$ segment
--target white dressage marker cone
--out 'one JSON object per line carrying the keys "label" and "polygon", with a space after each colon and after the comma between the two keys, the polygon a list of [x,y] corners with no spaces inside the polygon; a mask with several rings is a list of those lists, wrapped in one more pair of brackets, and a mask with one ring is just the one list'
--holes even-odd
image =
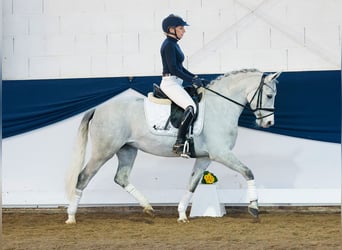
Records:
{"label": "white dressage marker cone", "polygon": [[226,210],[225,209],[224,204],[220,203],[217,191],[217,187],[216,184],[200,184],[194,194],[192,205],[190,213],[190,217],[221,217],[226,214]]}

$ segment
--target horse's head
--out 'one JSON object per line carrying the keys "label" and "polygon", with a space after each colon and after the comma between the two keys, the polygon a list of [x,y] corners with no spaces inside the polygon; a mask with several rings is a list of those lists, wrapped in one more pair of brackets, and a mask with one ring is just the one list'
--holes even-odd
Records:
{"label": "horse's head", "polygon": [[257,125],[262,127],[267,128],[274,125],[274,105],[276,93],[276,87],[277,79],[282,72],[277,73],[271,74],[262,77],[261,81],[258,87],[252,91],[247,95],[247,101],[249,102],[251,110],[253,111],[256,117],[256,121]]}

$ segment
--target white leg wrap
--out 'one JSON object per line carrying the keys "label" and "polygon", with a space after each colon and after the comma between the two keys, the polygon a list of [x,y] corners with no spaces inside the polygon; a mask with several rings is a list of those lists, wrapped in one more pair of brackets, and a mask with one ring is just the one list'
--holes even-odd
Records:
{"label": "white leg wrap", "polygon": [[189,191],[187,191],[183,196],[178,206],[178,212],[181,213],[185,213],[185,212],[192,197],[193,193]]}
{"label": "white leg wrap", "polygon": [[138,201],[141,206],[145,208],[152,205],[149,204],[149,202],[142,193],[135,188],[132,184],[128,184],[125,188],[125,190],[129,193]]}
{"label": "white leg wrap", "polygon": [[75,194],[71,201],[70,202],[69,206],[67,210],[68,214],[71,215],[75,215],[79,204],[79,202],[82,196],[82,190],[80,190],[76,189]]}
{"label": "white leg wrap", "polygon": [[255,180],[248,180],[247,183],[248,187],[248,191],[249,199],[250,201],[254,201],[258,200],[257,190],[256,189]]}
{"label": "white leg wrap", "polygon": [[177,221],[180,223],[184,223],[189,222],[189,221],[186,215],[186,210],[190,201],[192,197],[193,193],[189,191],[187,191],[183,196],[178,206],[179,217]]}

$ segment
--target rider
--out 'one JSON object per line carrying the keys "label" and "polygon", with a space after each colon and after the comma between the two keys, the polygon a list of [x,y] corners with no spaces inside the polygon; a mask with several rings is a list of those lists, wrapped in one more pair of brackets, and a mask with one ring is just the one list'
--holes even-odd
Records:
{"label": "rider", "polygon": [[181,17],[171,14],[165,18],[162,23],[162,28],[166,36],[166,38],[162,44],[160,50],[163,68],[163,75],[160,87],[163,92],[176,104],[184,109],[181,123],[179,128],[176,142],[173,147],[173,152],[178,153],[182,152],[186,138],[185,137],[197,111],[196,105],[188,93],[183,89],[183,81],[192,83],[196,87],[202,87],[204,79],[201,79],[183,67],[184,55],[181,49],[177,43],[183,36],[185,32],[184,26],[189,26]]}

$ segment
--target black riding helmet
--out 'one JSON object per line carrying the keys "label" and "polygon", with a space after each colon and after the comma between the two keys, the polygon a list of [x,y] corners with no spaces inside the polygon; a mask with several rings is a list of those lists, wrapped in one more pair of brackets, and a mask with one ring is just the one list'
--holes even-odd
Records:
{"label": "black riding helmet", "polygon": [[169,16],[165,18],[162,22],[162,28],[165,33],[174,35],[178,38],[176,34],[172,33],[170,33],[169,28],[174,27],[174,28],[178,26],[189,26],[182,18],[173,14],[170,14]]}

